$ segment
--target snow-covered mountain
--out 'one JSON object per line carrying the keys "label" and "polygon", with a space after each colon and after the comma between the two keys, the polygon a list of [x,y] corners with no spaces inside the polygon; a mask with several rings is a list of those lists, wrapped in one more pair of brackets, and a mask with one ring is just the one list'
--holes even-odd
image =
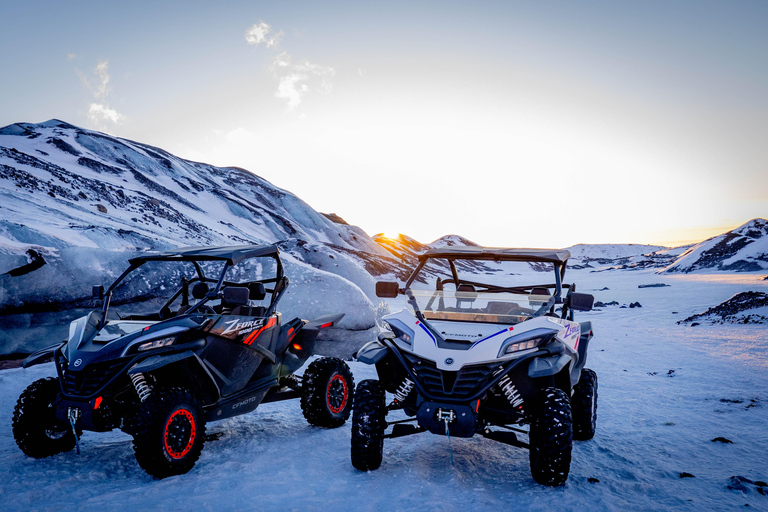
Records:
{"label": "snow-covered mountain", "polygon": [[89,306],[90,286],[111,281],[127,266],[127,260],[138,252],[184,246],[278,243],[283,251],[287,274],[293,283],[281,304],[283,312],[307,318],[341,310],[348,312],[340,326],[352,332],[365,332],[375,326],[373,273],[386,272],[398,264],[362,230],[334,216],[320,214],[296,196],[243,169],[218,167],[184,160],[157,148],[53,120],[38,124],[19,123],[0,129],[0,325],[0,352],[28,350],[63,338],[69,321],[55,313]]}
{"label": "snow-covered mountain", "polygon": [[450,235],[446,235],[436,240],[429,245],[430,248],[437,248],[459,246],[480,246],[476,243],[459,235],[452,234]]}
{"label": "snow-covered mountain", "polygon": [[592,261],[608,260],[613,261],[621,259],[628,259],[632,257],[660,251],[668,248],[663,246],[636,244],[577,244],[566,248],[571,254],[572,259]]}
{"label": "snow-covered mountain", "polygon": [[687,273],[699,271],[760,271],[768,269],[768,219],[756,218],[733,230],[706,240],[690,248],[683,253],[670,265],[664,268],[663,272],[680,272]]}
{"label": "snow-covered mountain", "polygon": [[[457,246],[478,246],[479,244],[458,235],[446,235],[428,244],[423,244],[405,234],[400,234],[395,237],[390,237],[383,234],[377,234],[372,238],[376,242],[393,256],[395,260],[400,262],[400,266],[394,273],[396,278],[402,281],[406,280],[418,263],[418,256],[430,249]],[[457,268],[472,271],[493,271],[487,264],[479,262],[470,262],[456,261]],[[445,275],[449,267],[436,262],[432,273],[428,267],[425,272],[420,273],[418,280],[423,282],[427,275]]]}

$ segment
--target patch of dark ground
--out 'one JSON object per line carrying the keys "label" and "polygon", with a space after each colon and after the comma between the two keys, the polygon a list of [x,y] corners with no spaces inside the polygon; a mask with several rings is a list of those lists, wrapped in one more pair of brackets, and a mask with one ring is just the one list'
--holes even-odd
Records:
{"label": "patch of dark ground", "polygon": [[709,308],[705,312],[693,315],[683,320],[677,322],[678,324],[692,322],[696,320],[708,321],[712,324],[738,323],[739,324],[768,324],[768,317],[757,314],[751,314],[744,316],[735,316],[741,313],[753,309],[764,307],[768,307],[768,294],[762,292],[748,291],[736,294],[729,299],[716,306]]}
{"label": "patch of dark ground", "polygon": [[0,355],[0,370],[2,370],[21,367],[25,358],[30,354],[26,353],[12,353],[10,354],[4,354]]}
{"label": "patch of dark ground", "polygon": [[727,489],[735,491],[739,491],[745,494],[756,492],[761,495],[768,496],[768,483],[759,480],[755,481],[742,476],[732,476],[727,483]]}

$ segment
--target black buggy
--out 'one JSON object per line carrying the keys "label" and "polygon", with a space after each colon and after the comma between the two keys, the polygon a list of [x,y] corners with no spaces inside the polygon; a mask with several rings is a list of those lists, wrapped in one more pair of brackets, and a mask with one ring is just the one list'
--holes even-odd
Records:
{"label": "black buggy", "polygon": [[[331,315],[311,321],[295,318],[285,323],[276,308],[288,285],[277,246],[194,247],[147,254],[131,259],[129,268],[105,291],[102,285],[94,287],[94,298],[103,299],[103,307],[71,323],[68,340],[31,354],[24,362],[25,369],[53,357],[59,377],[36,380],[20,395],[13,416],[13,435],[22,452],[38,459],[74,449],[83,430],[102,432],[118,428],[133,436],[133,446],[138,464],[148,473],[158,478],[188,472],[196,463],[204,444],[206,423],[248,413],[263,403],[300,397],[303,414],[310,424],[330,428],[343,425],[351,413],[354,382],[348,366],[337,358],[320,358],[310,363],[302,378],[293,375],[312,354],[319,331],[336,323],[343,315]],[[141,306],[147,311],[135,312]]]}

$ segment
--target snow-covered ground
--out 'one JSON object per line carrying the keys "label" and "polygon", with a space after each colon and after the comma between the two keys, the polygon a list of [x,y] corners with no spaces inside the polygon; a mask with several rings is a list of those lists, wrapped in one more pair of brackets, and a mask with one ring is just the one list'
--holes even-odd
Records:
{"label": "snow-covered ground", "polygon": [[[382,468],[365,474],[354,469],[349,460],[350,424],[331,431],[308,426],[296,401],[264,404],[251,414],[208,425],[208,432],[223,434],[217,440],[208,442],[196,467],[188,474],[157,481],[145,474],[134,461],[130,437],[121,433],[84,433],[81,454],[69,453],[42,460],[27,459],[16,447],[11,434],[11,416],[17,396],[32,380],[55,373],[51,364],[0,372],[0,456],[3,460],[0,493],[3,510],[333,510],[665,510],[718,511],[748,507],[752,510],[768,510],[768,496],[760,494],[756,485],[743,484],[744,491],[728,489],[731,477],[742,476],[754,481],[768,481],[768,329],[763,325],[678,326],[677,321],[716,305],[740,291],[768,291],[768,283],[758,274],[658,275],[648,270],[633,272],[569,271],[565,282],[577,282],[579,291],[594,293],[598,301],[620,303],[578,316],[593,321],[596,334],[587,365],[599,374],[598,430],[594,440],[575,443],[569,481],[561,489],[540,486],[530,477],[527,452],[478,437],[451,440],[455,464],[451,465],[447,438],[427,433],[385,441]],[[356,382],[376,376],[373,368],[352,362]],[[637,288],[642,284],[666,283],[667,287]],[[642,308],[620,308],[637,301]],[[711,441],[721,436],[733,444]]]}

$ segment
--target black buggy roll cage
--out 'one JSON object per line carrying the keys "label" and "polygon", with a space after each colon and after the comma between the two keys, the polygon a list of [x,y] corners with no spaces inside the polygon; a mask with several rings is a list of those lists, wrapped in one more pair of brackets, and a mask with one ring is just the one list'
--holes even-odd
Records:
{"label": "black buggy roll cage", "polygon": [[[199,308],[207,302],[218,297],[222,286],[230,285],[235,287],[238,283],[224,281],[224,278],[230,268],[247,259],[262,257],[272,257],[276,263],[276,277],[260,280],[261,284],[275,283],[273,290],[265,289],[272,295],[270,305],[264,316],[271,316],[275,311],[278,302],[286,290],[288,283],[279,254],[279,248],[275,245],[243,245],[241,246],[195,247],[171,250],[159,253],[143,255],[129,260],[130,265],[109,287],[103,294],[104,300],[100,322],[103,327],[105,323],[113,291],[129,274],[149,261],[190,262],[194,265],[198,277],[190,280],[183,279],[182,287],[167,301],[166,306],[174,301],[185,289],[191,282],[207,282],[216,283],[215,287],[207,293],[204,297],[185,312],[190,313]],[[218,279],[208,278],[199,264],[200,261],[224,261],[224,266]],[[186,294],[182,300],[188,298]]]}

